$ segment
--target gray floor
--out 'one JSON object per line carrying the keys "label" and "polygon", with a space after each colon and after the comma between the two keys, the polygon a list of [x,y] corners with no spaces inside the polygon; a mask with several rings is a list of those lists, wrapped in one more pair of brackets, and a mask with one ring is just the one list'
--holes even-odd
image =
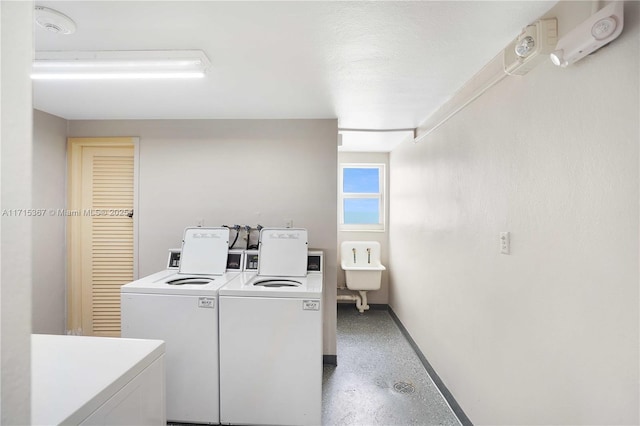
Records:
{"label": "gray floor", "polygon": [[353,304],[340,304],[338,308],[337,329],[337,353],[338,367],[325,365],[323,379],[323,408],[322,419],[323,425],[360,425],[364,426],[383,425],[461,425],[454,414],[431,380],[419,359],[389,314],[386,310],[370,310],[361,315]]}

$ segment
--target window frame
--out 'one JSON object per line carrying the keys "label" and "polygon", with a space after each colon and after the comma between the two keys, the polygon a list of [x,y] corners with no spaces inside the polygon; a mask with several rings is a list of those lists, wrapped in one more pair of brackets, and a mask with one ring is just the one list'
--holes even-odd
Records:
{"label": "window frame", "polygon": [[[386,189],[386,168],[384,163],[342,163],[339,165],[338,188],[338,225],[340,231],[384,232],[386,227],[386,205],[385,201]],[[345,199],[378,199],[379,217],[380,223],[376,224],[344,224],[344,203]],[[379,185],[379,193],[344,193],[344,169],[352,169],[350,168],[373,169],[378,169]]]}

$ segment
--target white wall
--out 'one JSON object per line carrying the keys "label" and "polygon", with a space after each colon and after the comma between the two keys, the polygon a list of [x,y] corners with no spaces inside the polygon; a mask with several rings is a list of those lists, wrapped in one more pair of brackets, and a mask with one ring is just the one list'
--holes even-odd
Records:
{"label": "white wall", "polygon": [[[390,304],[474,424],[638,424],[639,266],[639,5],[636,1],[625,3],[625,31],[617,41],[567,69],[559,69],[547,62],[523,77],[507,78],[418,144],[405,143],[391,153]],[[589,15],[591,2],[561,2],[549,16],[558,16],[561,36]],[[501,231],[511,231],[511,255],[500,255],[498,238]]]}
{"label": "white wall", "polygon": [[[386,226],[384,232],[376,231],[369,232],[351,231],[338,231],[338,252],[343,241],[376,241],[380,243],[381,247],[381,260],[383,265],[388,266],[388,238],[389,220],[388,216],[389,208],[389,199],[388,195],[389,185],[389,154],[385,152],[373,152],[369,153],[361,152],[338,152],[338,164],[347,163],[367,163],[384,164],[387,175],[385,181],[385,192],[386,196],[385,201]],[[388,270],[382,273],[381,288],[376,291],[371,291],[367,293],[368,304],[388,304]],[[338,267],[338,285],[345,285],[345,275],[342,269]],[[338,294],[350,294],[349,290],[340,290]],[[340,253],[338,253],[338,266],[340,261]]]}
{"label": "white wall", "polygon": [[1,187],[0,210],[10,212],[3,215],[0,224],[1,255],[0,266],[0,423],[7,425],[30,424],[30,351],[32,278],[31,273],[32,219],[22,213],[15,213],[16,209],[31,209],[32,149],[32,109],[30,71],[31,67],[33,38],[32,29],[33,2],[1,1],[0,6],[0,158]]}
{"label": "white wall", "polygon": [[[33,223],[34,243],[32,248],[33,254],[32,328],[34,333],[49,334],[64,334],[66,327],[66,277],[65,216],[47,215],[35,218]],[[50,210],[66,209],[66,143],[67,121],[61,118],[34,109],[33,124],[33,183],[32,204],[34,208]]]}
{"label": "white wall", "polygon": [[180,247],[184,227],[196,225],[198,219],[203,218],[205,226],[242,225],[284,226],[287,220],[292,219],[294,227],[308,228],[310,247],[325,250],[325,321],[324,354],[335,355],[336,308],[335,304],[337,265],[337,225],[336,221],[337,195],[337,120],[129,120],[125,121],[69,121],[69,136],[139,136],[139,207],[137,213],[139,227],[138,267],[139,277],[164,269],[169,248]]}

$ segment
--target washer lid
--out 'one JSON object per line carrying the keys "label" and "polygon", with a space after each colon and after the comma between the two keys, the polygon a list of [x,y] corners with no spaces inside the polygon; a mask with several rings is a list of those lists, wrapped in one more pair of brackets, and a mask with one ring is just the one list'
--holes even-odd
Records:
{"label": "washer lid", "polygon": [[267,277],[254,274],[256,273],[242,272],[239,278],[230,281],[219,290],[219,294],[222,298],[226,296],[235,297],[280,298],[317,299],[321,299],[323,292],[323,275],[319,273],[315,273],[309,274],[305,277],[291,277],[287,278],[279,277]]}
{"label": "washer lid", "polygon": [[180,274],[189,274],[220,275],[225,273],[228,253],[229,235],[230,233],[228,228],[208,228],[196,227],[194,228],[186,228],[184,235],[179,270]]}
{"label": "washer lid", "polygon": [[263,228],[260,233],[258,275],[264,276],[281,277],[301,277],[306,276],[307,270],[307,257],[308,241],[306,229],[278,228]]}
{"label": "washer lid", "polygon": [[173,275],[168,275],[154,274],[128,284],[121,287],[121,294],[133,293],[142,294],[197,296],[217,296],[219,289],[230,282],[237,278],[242,273],[236,272],[228,272],[221,275],[187,275],[181,274],[173,270],[169,270]]}

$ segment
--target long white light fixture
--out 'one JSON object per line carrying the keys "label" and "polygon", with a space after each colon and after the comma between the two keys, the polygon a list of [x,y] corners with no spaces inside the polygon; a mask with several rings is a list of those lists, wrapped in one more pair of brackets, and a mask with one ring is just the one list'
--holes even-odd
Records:
{"label": "long white light fixture", "polygon": [[210,66],[210,62],[202,50],[153,50],[151,51],[48,51],[36,52],[31,77],[35,80],[94,80],[117,79],[182,79],[203,78]]}

